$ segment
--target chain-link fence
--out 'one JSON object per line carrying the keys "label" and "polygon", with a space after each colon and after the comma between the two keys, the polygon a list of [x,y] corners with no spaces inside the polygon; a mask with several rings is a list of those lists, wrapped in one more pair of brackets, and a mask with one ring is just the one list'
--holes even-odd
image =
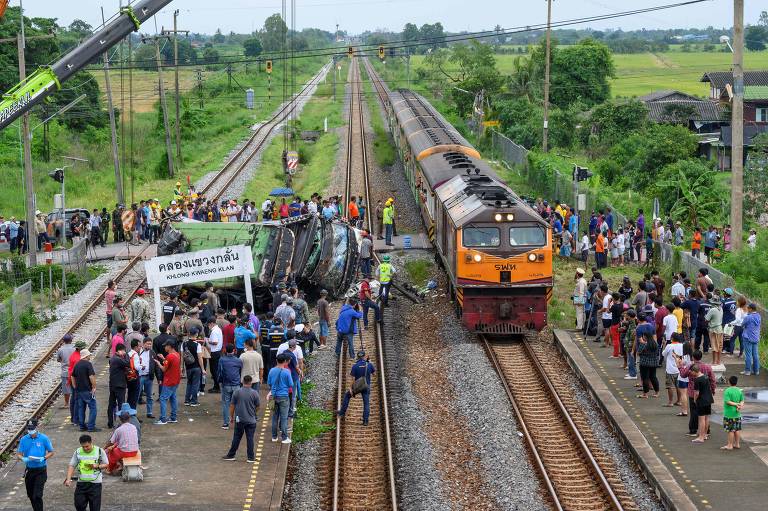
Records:
{"label": "chain-link fence", "polygon": [[32,309],[32,286],[30,280],[24,284],[15,288],[12,295],[0,304],[0,357],[3,356],[12,349],[16,340],[21,337],[22,317]]}
{"label": "chain-link fence", "polygon": [[502,160],[511,166],[513,165],[526,167],[528,162],[528,150],[522,146],[518,145],[507,137],[495,130],[491,130],[492,152],[494,157]]}

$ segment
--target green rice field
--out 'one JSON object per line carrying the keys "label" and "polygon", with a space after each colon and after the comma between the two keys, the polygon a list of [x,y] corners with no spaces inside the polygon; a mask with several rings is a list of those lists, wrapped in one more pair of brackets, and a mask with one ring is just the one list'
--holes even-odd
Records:
{"label": "green rice field", "polygon": [[[674,89],[691,94],[706,97],[709,92],[708,85],[699,81],[704,72],[714,70],[729,70],[731,65],[733,55],[729,52],[692,52],[671,51],[662,53],[614,54],[614,61],[616,68],[616,78],[611,81],[613,97],[637,97],[660,89]],[[744,70],[768,69],[768,51],[756,52],[747,51],[744,57]],[[513,68],[513,62],[517,55],[502,54],[496,56],[497,67],[502,74],[509,74]],[[423,65],[423,56],[415,56],[410,60],[414,69]]]}

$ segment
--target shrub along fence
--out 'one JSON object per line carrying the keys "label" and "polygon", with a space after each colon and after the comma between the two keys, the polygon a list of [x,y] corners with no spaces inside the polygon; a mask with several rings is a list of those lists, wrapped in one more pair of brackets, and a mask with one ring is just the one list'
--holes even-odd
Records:
{"label": "shrub along fence", "polygon": [[32,285],[30,280],[24,284],[15,288],[12,295],[0,304],[0,358],[12,349],[16,340],[22,336],[21,331],[21,319],[24,314],[29,312],[32,308]]}

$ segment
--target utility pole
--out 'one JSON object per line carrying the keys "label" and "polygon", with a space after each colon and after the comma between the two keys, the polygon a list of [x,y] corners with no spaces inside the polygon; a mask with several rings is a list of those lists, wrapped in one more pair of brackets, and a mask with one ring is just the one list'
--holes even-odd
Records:
{"label": "utility pole", "polygon": [[[120,170],[120,162],[118,152],[117,136],[114,111],[109,69],[109,58],[108,53],[106,50],[103,54],[105,81],[105,86],[107,98],[111,135],[111,143],[115,178],[117,201],[119,203],[124,203],[124,194],[122,178]],[[104,15],[102,6],[102,20],[104,24]]]}
{"label": "utility pole", "polygon": [[178,54],[178,34],[181,33],[188,35],[189,31],[185,30],[178,30],[177,25],[177,18],[180,10],[175,10],[173,17],[173,31],[163,30],[161,34],[166,35],[170,33],[174,33],[174,70],[175,92],[175,128],[176,150],[176,162],[177,166],[182,166],[181,136],[180,133],[180,104]]}
{"label": "utility pole", "polygon": [[546,40],[545,63],[544,99],[543,100],[543,122],[542,145],[542,149],[545,154],[548,150],[548,126],[549,104],[550,71],[551,49],[551,14],[552,0],[547,0],[547,21]]}
{"label": "utility pole", "polygon": [[203,85],[202,70],[198,68],[196,71],[197,80],[197,84],[199,100],[199,105],[200,111],[204,109]]}
{"label": "utility pole", "polygon": [[144,37],[144,41],[150,40],[154,41],[156,53],[156,57],[159,85],[159,92],[163,117],[165,137],[169,175],[172,179],[174,175],[173,152],[169,124],[166,99],[163,78],[161,57],[159,44],[159,40],[167,36]]}
{"label": "utility pole", "polygon": [[731,172],[731,209],[730,216],[732,249],[737,250],[742,247],[743,190],[743,137],[744,115],[743,105],[744,93],[743,51],[744,45],[744,27],[743,22],[744,0],[734,0],[733,82],[732,115],[731,127],[732,131]]}
{"label": "utility pole", "polygon": [[[22,117],[22,128],[25,184],[26,215],[27,227],[26,232],[28,240],[27,247],[29,254],[29,266],[33,266],[37,264],[37,240],[35,222],[35,201],[31,155],[29,120],[29,113],[25,112]],[[24,33],[18,32],[17,38],[19,73],[20,81],[24,81],[26,77],[25,60],[25,48]],[[23,27],[23,12],[22,10],[21,21]]]}

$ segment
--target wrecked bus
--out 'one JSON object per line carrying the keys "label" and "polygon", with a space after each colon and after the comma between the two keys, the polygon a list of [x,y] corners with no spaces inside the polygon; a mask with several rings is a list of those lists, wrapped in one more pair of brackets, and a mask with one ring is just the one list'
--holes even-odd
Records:
{"label": "wrecked bus", "polygon": [[[348,224],[337,221],[327,221],[315,215],[304,215],[283,220],[248,223],[242,222],[168,222],[159,241],[157,254],[161,256],[236,245],[250,246],[255,272],[251,279],[254,290],[254,300],[268,300],[270,289],[281,282],[295,282],[301,286],[313,286],[326,289],[334,297],[342,297],[354,281],[359,255],[359,234]],[[216,287],[241,297],[243,290],[242,278],[233,277],[212,282]],[[201,290],[205,282],[186,286],[192,289]]]}

